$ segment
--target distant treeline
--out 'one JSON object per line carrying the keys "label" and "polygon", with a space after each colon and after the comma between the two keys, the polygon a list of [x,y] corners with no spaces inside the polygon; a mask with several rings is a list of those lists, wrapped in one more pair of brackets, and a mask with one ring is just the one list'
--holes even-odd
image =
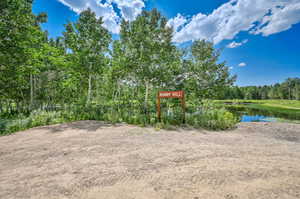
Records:
{"label": "distant treeline", "polygon": [[298,100],[300,100],[300,78],[288,78],[287,80],[282,83],[278,83],[274,85],[266,86],[257,86],[237,87],[239,86],[229,87],[225,89],[224,90],[222,94],[221,94],[219,99],[244,99],[255,100],[276,99]]}

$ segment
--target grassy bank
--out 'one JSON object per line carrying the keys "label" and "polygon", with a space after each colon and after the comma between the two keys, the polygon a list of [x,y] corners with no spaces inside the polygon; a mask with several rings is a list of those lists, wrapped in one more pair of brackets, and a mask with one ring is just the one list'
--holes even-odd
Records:
{"label": "grassy bank", "polygon": [[229,103],[235,104],[235,105],[248,103],[253,104],[260,105],[260,107],[270,107],[286,109],[291,110],[299,110],[300,112],[300,101],[294,100],[216,100],[216,102],[226,103],[231,104]]}

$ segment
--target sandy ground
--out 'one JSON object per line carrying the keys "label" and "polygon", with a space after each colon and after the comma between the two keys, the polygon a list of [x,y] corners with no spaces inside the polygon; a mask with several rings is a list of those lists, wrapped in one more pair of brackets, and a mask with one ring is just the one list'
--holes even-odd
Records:
{"label": "sandy ground", "polygon": [[113,126],[94,121],[82,121],[73,123],[36,128],[8,136],[0,137],[0,198],[6,199],[13,198],[26,198],[67,199],[71,198],[94,199],[197,199],[244,199],[251,198],[256,199],[284,198],[300,199],[300,125],[279,123],[241,123],[236,130],[224,132],[210,132],[202,130],[192,130],[156,131],[151,128],[142,128],[126,125]]}

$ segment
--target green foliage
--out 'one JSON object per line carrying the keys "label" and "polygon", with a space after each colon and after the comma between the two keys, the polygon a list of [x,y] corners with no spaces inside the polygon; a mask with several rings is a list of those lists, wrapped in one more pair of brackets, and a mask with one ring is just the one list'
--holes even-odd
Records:
{"label": "green foliage", "polygon": [[184,90],[191,94],[188,97],[198,99],[204,99],[216,97],[223,89],[227,87],[232,85],[236,79],[236,76],[230,76],[229,69],[224,62],[219,64],[218,61],[220,54],[217,50],[214,49],[213,44],[203,40],[199,41],[195,41],[190,48],[187,53],[187,59],[184,59],[184,63],[182,68],[181,77],[182,81],[181,85]]}
{"label": "green foliage", "polygon": [[192,114],[189,118],[188,116],[187,122],[189,125],[215,130],[224,130],[234,128],[237,123],[238,123],[239,119],[231,113],[224,108],[217,105],[209,101],[204,101],[202,106],[199,112]]}
{"label": "green foliage", "polygon": [[123,21],[121,26],[120,41],[121,47],[126,55],[126,62],[123,64],[121,60],[118,64],[122,64],[126,68],[130,68],[134,75],[137,81],[143,84],[148,83],[153,86],[162,86],[162,84],[167,82],[176,70],[176,65],[178,68],[179,60],[176,47],[172,43],[172,29],[166,26],[168,20],[155,9],[149,12],[145,11],[132,22]]}
{"label": "green foliage", "polygon": [[18,101],[25,100],[28,98],[29,82],[29,75],[37,72],[41,62],[40,61],[43,56],[39,49],[42,47],[45,40],[45,33],[42,32],[39,26],[40,23],[46,21],[46,15],[44,14],[38,16],[32,15],[32,1],[28,0],[3,0],[0,4],[0,11],[1,15],[0,26],[0,99],[3,97],[10,99],[14,99]]}
{"label": "green foliage", "polygon": [[[21,114],[12,119],[5,119],[0,120],[0,135],[3,135],[38,126],[62,123],[66,122],[84,120],[95,120],[104,121],[115,124],[118,123],[125,123],[143,126],[154,126],[158,129],[165,129],[174,130],[175,126],[179,126],[183,125],[182,120],[182,113],[179,108],[172,109],[171,113],[163,115],[161,123],[157,123],[155,108],[149,109],[152,111],[145,113],[142,108],[143,104],[138,105],[120,104],[112,103],[109,106],[105,105],[97,105],[89,104],[88,106],[84,105],[76,105],[68,106],[63,109],[55,111],[54,110],[50,111],[37,110],[32,112],[27,116]],[[186,124],[199,128],[204,128],[214,130],[226,130],[234,127],[238,121],[236,117],[235,117],[229,112],[208,101],[204,101],[200,107],[199,112],[192,108],[191,113],[186,114]]]}
{"label": "green foliage", "polygon": [[102,26],[103,22],[102,18],[97,19],[95,14],[89,9],[80,14],[78,21],[75,23],[70,23],[65,26],[66,30],[64,33],[64,37],[65,43],[67,48],[73,52],[70,54],[70,58],[72,61],[72,68],[74,72],[80,74],[76,78],[77,80],[81,80],[81,82],[87,82],[87,84],[81,84],[81,87],[84,86],[89,90],[86,92],[87,96],[87,103],[90,103],[92,99],[92,79],[96,77],[94,75],[98,74],[99,75],[103,73],[104,69],[108,64],[108,59],[106,56],[109,50],[108,48],[111,41],[111,36],[108,31]]}
{"label": "green foliage", "polygon": [[[148,108],[149,98],[149,93],[154,88],[174,87],[173,81],[176,75],[179,71],[180,62],[179,51],[172,42],[172,28],[167,27],[167,19],[163,16],[155,9],[149,12],[145,11],[132,22],[128,22],[124,20],[122,22],[120,34],[120,41],[114,43],[113,60],[113,71],[117,77],[122,77],[126,82],[136,86],[138,90],[143,90],[145,107]],[[121,82],[116,82],[119,87]],[[120,73],[120,71],[124,71],[124,73]]]}
{"label": "green foliage", "polygon": [[[125,122],[131,124],[145,126],[150,125],[155,126],[157,122],[155,99],[158,91],[184,89],[187,93],[188,99],[187,103],[193,105],[188,108],[187,121],[200,127],[215,129],[221,129],[232,128],[234,121],[228,113],[222,109],[210,108],[199,102],[204,98],[211,98],[220,90],[232,84],[234,78],[229,75],[228,68],[224,63],[218,64],[219,52],[215,50],[212,44],[204,41],[195,41],[191,48],[185,53],[181,48],[176,47],[172,41],[173,29],[167,26],[167,19],[155,9],[151,11],[144,11],[133,21],[121,21],[120,39],[112,41],[112,36],[103,26],[102,18],[97,18],[95,14],[89,9],[82,12],[77,21],[66,24],[62,37],[49,39],[47,33],[42,31],[40,24],[47,21],[47,13],[42,13],[36,16],[32,12],[32,0],[5,0],[0,3],[1,14],[0,27],[0,108],[0,130],[1,134],[9,133],[37,126],[80,120],[100,120],[115,123]],[[164,128],[182,125],[182,112],[176,100],[171,100],[163,105],[163,120],[161,124]],[[202,112],[198,114],[193,114],[201,107]]]}

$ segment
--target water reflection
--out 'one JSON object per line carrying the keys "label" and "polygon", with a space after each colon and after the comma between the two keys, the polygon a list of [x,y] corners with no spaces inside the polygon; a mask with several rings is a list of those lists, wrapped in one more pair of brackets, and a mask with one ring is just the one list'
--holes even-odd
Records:
{"label": "water reflection", "polygon": [[241,122],[274,122],[278,121],[278,118],[269,117],[265,116],[257,115],[253,116],[249,115],[242,115],[241,118]]}

